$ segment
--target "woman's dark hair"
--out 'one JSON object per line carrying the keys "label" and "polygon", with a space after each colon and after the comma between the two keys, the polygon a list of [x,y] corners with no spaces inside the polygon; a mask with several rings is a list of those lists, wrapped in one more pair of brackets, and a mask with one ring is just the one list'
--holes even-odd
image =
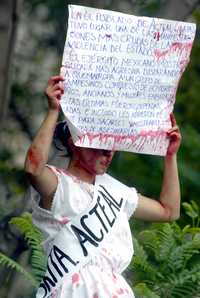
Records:
{"label": "woman's dark hair", "polygon": [[67,156],[72,156],[72,152],[69,145],[68,146],[68,141],[71,136],[68,126],[66,121],[61,121],[63,122],[58,122],[55,129],[53,138],[53,142],[56,148],[61,151],[67,151]]}

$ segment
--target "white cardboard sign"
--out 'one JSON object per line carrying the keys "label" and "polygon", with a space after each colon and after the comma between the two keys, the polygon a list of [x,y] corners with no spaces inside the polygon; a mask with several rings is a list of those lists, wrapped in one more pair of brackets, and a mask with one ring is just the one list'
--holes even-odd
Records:
{"label": "white cardboard sign", "polygon": [[196,24],[146,17],[139,17],[118,12],[73,5],[69,5],[68,31],[64,50],[61,73],[66,78],[64,95],[62,96],[61,105],[69,126],[74,142],[77,146],[118,150],[159,155],[165,155],[168,144],[166,132],[171,126],[169,115],[173,109],[178,84],[188,62],[196,30]]}

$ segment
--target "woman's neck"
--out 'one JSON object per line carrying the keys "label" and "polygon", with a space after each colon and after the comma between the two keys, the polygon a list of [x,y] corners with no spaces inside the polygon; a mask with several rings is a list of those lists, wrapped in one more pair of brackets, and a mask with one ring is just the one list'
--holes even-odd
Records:
{"label": "woman's neck", "polygon": [[85,167],[79,167],[81,166],[72,160],[69,164],[67,170],[69,173],[78,178],[78,179],[91,184],[94,184],[96,175],[91,173],[84,168]]}

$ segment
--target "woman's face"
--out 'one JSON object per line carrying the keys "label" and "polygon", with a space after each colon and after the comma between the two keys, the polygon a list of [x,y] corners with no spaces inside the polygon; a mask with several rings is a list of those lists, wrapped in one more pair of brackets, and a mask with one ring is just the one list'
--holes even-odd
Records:
{"label": "woman's face", "polygon": [[78,147],[74,147],[73,154],[73,158],[76,165],[78,167],[84,170],[93,175],[100,175],[105,173],[111,162],[114,155],[114,151],[105,150],[101,149],[97,149]]}

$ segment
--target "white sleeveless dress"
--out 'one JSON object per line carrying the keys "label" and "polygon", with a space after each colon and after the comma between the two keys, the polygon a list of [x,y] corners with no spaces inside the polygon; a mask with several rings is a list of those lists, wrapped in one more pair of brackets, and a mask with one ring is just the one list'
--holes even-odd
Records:
{"label": "white sleeveless dress", "polygon": [[[122,272],[126,269],[130,262],[133,254],[132,238],[128,220],[135,210],[138,202],[138,196],[135,189],[131,187],[131,192],[132,196],[127,200],[118,226],[114,228],[113,233],[102,244],[101,250],[97,254],[92,256],[91,260],[78,271],[74,273],[71,277],[64,277],[62,284],[49,297],[56,298],[135,298],[132,290],[122,275]],[[43,248],[48,255],[50,252],[55,235],[59,232],[63,225],[82,212],[89,206],[92,200],[94,189],[94,185],[82,182],[73,176],[69,175],[65,170],[57,169],[55,167],[49,166],[56,174],[58,178],[58,186],[52,204],[50,211],[42,208],[39,205],[40,198],[38,193],[31,187],[31,194],[33,205],[33,223],[42,231],[44,238]]]}

